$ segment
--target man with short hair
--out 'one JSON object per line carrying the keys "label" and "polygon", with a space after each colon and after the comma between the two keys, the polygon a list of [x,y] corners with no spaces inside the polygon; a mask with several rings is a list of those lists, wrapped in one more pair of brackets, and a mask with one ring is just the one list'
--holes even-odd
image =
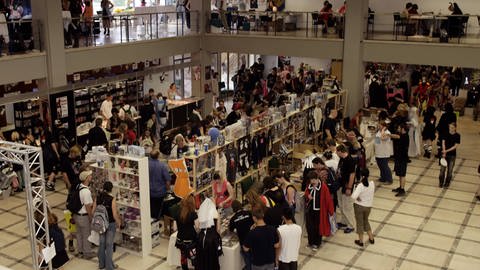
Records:
{"label": "man with short hair", "polygon": [[[251,227],[253,224],[252,214],[249,212],[243,209],[242,204],[237,200],[232,201],[232,207],[235,214],[231,217],[229,224],[229,229],[231,232],[235,231],[238,237],[241,246],[243,246]],[[242,248],[241,253],[245,263],[245,270],[251,270],[251,256],[249,252],[245,252]]]}
{"label": "man with short hair", "polygon": [[281,242],[281,247],[279,257],[279,261],[278,270],[298,270],[298,258],[300,245],[301,241],[302,231],[302,227],[294,223],[294,213],[289,209],[285,208],[282,216],[283,218],[284,224],[279,227],[278,230],[280,236]]}
{"label": "man with short hair", "polygon": [[344,227],[344,233],[351,233],[354,229],[355,225],[355,221],[353,209],[353,202],[351,198],[355,176],[356,165],[355,160],[351,157],[347,148],[343,145],[339,145],[337,148],[337,153],[340,158],[337,180],[339,178],[341,187],[337,193],[338,200],[338,204],[341,215],[340,221],[337,225],[341,228]]}
{"label": "man with short hair", "polygon": [[104,119],[108,121],[112,116],[113,101],[112,103],[113,98],[111,94],[112,93],[107,93],[106,98],[102,103],[100,109],[100,114]]}
{"label": "man with short hair", "polygon": [[78,252],[79,256],[87,260],[93,258],[95,256],[91,249],[91,245],[87,238],[90,236],[91,231],[90,226],[93,215],[93,199],[90,191],[88,187],[91,181],[92,177],[92,170],[85,170],[80,173],[79,178],[81,182],[78,187],[80,200],[82,207],[77,213],[73,213],[73,217],[76,225],[77,230],[76,235],[78,248]]}
{"label": "man with short hair", "polygon": [[331,139],[336,137],[337,131],[336,129],[337,121],[336,119],[338,115],[338,113],[336,109],[331,109],[328,117],[325,121],[323,127],[323,139]]}
{"label": "man with short hair", "polygon": [[262,208],[254,208],[252,212],[253,220],[255,223],[254,227],[249,233],[246,240],[243,245],[244,252],[251,252],[252,260],[252,270],[274,270],[275,264],[276,250],[280,248],[280,241],[278,231],[272,226],[266,225],[264,218],[264,212]]}
{"label": "man with short hair", "polygon": [[88,137],[88,146],[90,150],[93,146],[105,146],[109,143],[108,142],[105,132],[102,127],[103,122],[103,118],[96,118],[95,121],[95,126],[89,130]]}
{"label": "man with short hair", "polygon": [[163,201],[166,194],[169,189],[170,191],[170,185],[171,177],[167,165],[163,163],[158,159],[160,155],[160,151],[156,149],[151,151],[149,159],[149,173],[150,195],[150,207],[151,217],[154,219],[159,219],[162,214]]}

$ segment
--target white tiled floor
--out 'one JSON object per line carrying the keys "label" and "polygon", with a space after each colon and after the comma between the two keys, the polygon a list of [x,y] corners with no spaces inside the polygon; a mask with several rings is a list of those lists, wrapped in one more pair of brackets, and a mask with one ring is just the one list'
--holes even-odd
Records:
{"label": "white tiled floor", "polygon": [[[374,245],[367,244],[362,250],[353,244],[356,235],[339,232],[334,236],[325,240],[322,246],[317,252],[313,252],[302,245],[300,259],[300,269],[306,270],[323,269],[436,269],[477,269],[480,264],[480,204],[473,199],[479,178],[476,171],[479,160],[476,153],[480,148],[477,144],[480,126],[467,116],[460,118],[459,131],[462,136],[462,142],[457,160],[456,176],[449,190],[442,190],[437,187],[437,179],[439,168],[435,160],[416,159],[409,165],[407,177],[408,196],[396,199],[390,189],[396,186],[378,186],[371,218],[371,224],[377,239]],[[25,194],[18,194],[0,202],[0,264],[16,270],[31,269],[31,259],[29,251],[28,233],[24,219],[25,208],[24,203]],[[154,249],[151,255],[145,258],[141,258],[118,250],[114,256],[121,269],[175,269],[166,264],[166,255],[167,239],[162,239],[160,246]],[[48,194],[48,200],[61,220],[61,227],[65,226],[61,215],[65,198],[65,190]],[[89,261],[72,257],[64,269],[71,270],[97,269],[97,259]],[[379,175],[378,169],[372,166],[371,171],[372,179],[377,179]]]}

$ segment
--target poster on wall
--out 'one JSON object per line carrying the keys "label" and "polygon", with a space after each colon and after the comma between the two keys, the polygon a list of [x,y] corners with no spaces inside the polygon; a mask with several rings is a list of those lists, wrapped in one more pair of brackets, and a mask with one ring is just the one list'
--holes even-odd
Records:
{"label": "poster on wall", "polygon": [[56,98],[57,114],[57,118],[64,118],[68,117],[68,100],[66,96],[62,97],[58,97]]}
{"label": "poster on wall", "polygon": [[206,66],[205,69],[205,80],[207,80],[207,81],[211,79],[211,66]]}

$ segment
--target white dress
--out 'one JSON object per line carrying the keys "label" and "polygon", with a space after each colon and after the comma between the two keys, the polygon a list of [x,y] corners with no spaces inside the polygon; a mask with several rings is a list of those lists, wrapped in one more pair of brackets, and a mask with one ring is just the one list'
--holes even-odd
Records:
{"label": "white dress", "polygon": [[408,153],[409,157],[416,157],[420,155],[421,153],[421,126],[419,122],[417,111],[418,109],[415,107],[411,107],[413,108],[410,108],[409,116],[410,120],[409,119],[410,124],[409,133],[409,146]]}

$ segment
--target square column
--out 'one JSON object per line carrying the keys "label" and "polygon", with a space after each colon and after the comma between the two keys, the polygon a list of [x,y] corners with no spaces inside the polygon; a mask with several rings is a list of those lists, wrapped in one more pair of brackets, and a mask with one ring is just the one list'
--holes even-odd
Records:
{"label": "square column", "polygon": [[343,78],[342,82],[343,88],[347,90],[348,107],[346,109],[344,113],[345,116],[353,116],[359,109],[363,107],[363,82],[365,67],[363,60],[363,47],[362,43],[366,35],[368,14],[368,0],[347,0],[347,11],[345,15],[345,33],[344,42],[343,65]]}

